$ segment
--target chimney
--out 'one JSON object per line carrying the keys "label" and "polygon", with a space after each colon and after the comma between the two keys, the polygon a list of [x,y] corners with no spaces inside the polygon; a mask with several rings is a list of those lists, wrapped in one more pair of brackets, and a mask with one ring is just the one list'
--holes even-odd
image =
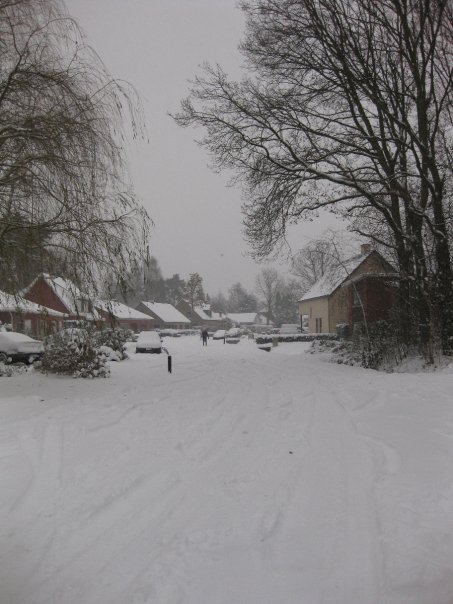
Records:
{"label": "chimney", "polygon": [[363,244],[361,244],[361,253],[362,255],[366,255],[370,253],[372,251],[372,247],[371,244],[367,243]]}

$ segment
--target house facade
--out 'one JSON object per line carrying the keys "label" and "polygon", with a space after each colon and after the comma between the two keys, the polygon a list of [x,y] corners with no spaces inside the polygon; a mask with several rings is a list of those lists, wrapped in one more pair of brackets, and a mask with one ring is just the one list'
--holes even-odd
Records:
{"label": "house facade", "polygon": [[162,303],[142,301],[136,307],[137,310],[153,318],[155,328],[160,329],[188,329],[191,325],[191,320],[171,304],[167,303]]}
{"label": "house facade", "polygon": [[396,304],[398,290],[395,269],[376,251],[371,249],[370,245],[364,244],[361,248],[361,253],[349,259],[328,271],[322,277],[299,301],[299,316],[308,316],[308,329],[310,333],[335,333],[337,324],[348,324],[351,329],[357,324],[365,322],[372,322],[389,318],[389,314]]}
{"label": "house facade", "polygon": [[27,300],[48,308],[57,311],[66,315],[66,320],[75,320],[94,321],[98,318],[94,312],[91,300],[89,296],[81,291],[75,284],[68,280],[60,277],[53,277],[47,274],[43,273],[36,277],[30,285],[22,291],[22,295]]}
{"label": "house facade", "polygon": [[231,322],[225,314],[212,311],[210,304],[195,305],[193,309],[187,300],[181,299],[176,306],[176,307],[181,313],[190,319],[191,323],[194,327],[200,327],[204,326],[210,330],[222,329],[230,326]]}
{"label": "house facade", "polygon": [[53,334],[63,328],[64,322],[66,315],[50,308],[44,307],[29,301],[19,296],[15,296],[0,291],[0,327],[6,326],[13,331],[23,333],[35,337],[44,337]]}
{"label": "house facade", "polygon": [[267,319],[264,313],[256,312],[251,312],[249,313],[227,313],[227,317],[231,322],[233,326],[248,327],[267,325]]}
{"label": "house facade", "polygon": [[124,304],[115,300],[95,300],[94,307],[99,314],[104,320],[105,325],[113,328],[117,327],[130,330],[137,333],[143,331],[150,331],[155,329],[154,319],[150,316]]}

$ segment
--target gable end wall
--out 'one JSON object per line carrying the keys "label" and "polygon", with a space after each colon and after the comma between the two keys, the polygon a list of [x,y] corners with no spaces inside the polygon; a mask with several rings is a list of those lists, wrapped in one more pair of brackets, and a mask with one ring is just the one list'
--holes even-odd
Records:
{"label": "gable end wall", "polygon": [[30,301],[54,310],[67,314],[72,314],[70,310],[63,303],[43,278],[39,278],[24,296],[24,298]]}

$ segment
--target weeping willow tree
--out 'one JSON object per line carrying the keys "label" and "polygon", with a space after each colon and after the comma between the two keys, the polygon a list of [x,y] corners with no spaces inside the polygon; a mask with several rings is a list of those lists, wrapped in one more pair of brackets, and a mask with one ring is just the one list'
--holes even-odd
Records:
{"label": "weeping willow tree", "polygon": [[61,274],[94,289],[107,271],[119,279],[143,253],[151,221],[136,200],[124,164],[123,149],[126,136],[141,137],[144,125],[139,99],[131,86],[113,79],[96,53],[87,43],[76,22],[69,16],[61,0],[0,0],[0,288],[13,293],[26,284],[28,278],[39,270]]}

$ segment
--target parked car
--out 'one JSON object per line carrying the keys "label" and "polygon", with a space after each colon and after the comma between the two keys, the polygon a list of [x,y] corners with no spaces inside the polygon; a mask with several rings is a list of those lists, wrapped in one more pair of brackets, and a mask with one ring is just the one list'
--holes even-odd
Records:
{"label": "parked car", "polygon": [[234,327],[232,328],[230,328],[226,333],[226,337],[229,338],[239,338],[242,332],[240,328]]}
{"label": "parked car", "polygon": [[136,343],[136,353],[155,353],[160,354],[162,351],[162,343],[161,339],[159,335],[156,331],[142,331],[139,335],[138,339]]}
{"label": "parked car", "polygon": [[297,324],[282,324],[279,330],[279,334],[286,335],[291,335],[300,333],[300,326]]}
{"label": "parked car", "polygon": [[180,337],[180,333],[175,329],[168,328],[160,331],[159,333],[161,337]]}
{"label": "parked car", "polygon": [[41,342],[21,333],[15,332],[0,332],[0,362],[7,363],[22,361],[30,364],[43,355],[44,349],[42,342]]}
{"label": "parked car", "polygon": [[226,330],[218,330],[213,334],[212,339],[215,340],[220,340],[225,338],[226,336]]}

